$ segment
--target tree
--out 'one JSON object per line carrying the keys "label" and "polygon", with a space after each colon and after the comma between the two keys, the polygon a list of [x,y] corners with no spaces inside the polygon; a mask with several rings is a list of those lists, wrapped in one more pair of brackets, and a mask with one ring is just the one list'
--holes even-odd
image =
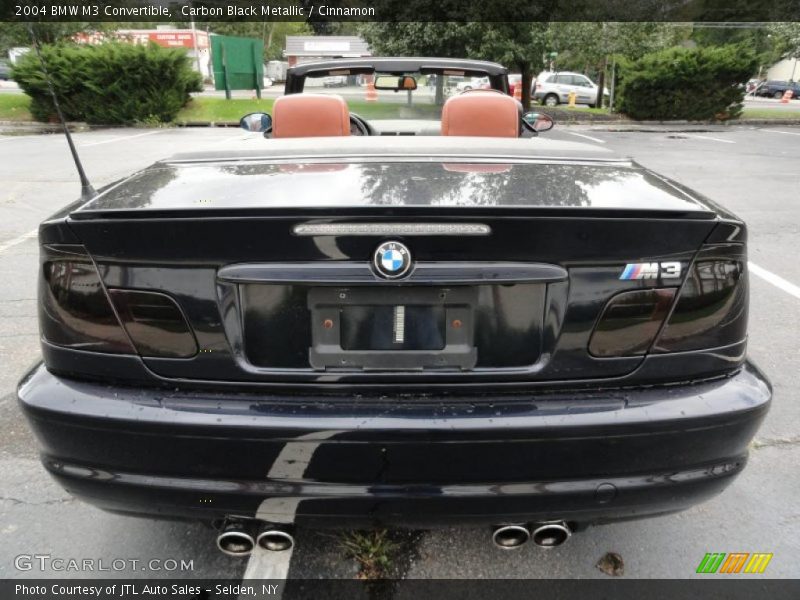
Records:
{"label": "tree", "polygon": [[[734,44],[738,44],[753,50],[756,54],[760,65],[770,65],[780,59],[788,49],[785,45],[788,41],[779,33],[780,29],[776,29],[773,34],[772,28],[753,25],[739,25],[735,27],[698,23],[693,26],[691,38],[699,47],[716,47]],[[774,24],[776,25],[792,25],[788,24]]]}
{"label": "tree", "polygon": [[790,58],[800,58],[800,22],[785,22],[783,23],[774,23],[768,26],[767,30],[772,38],[781,57]]}
{"label": "tree", "polygon": [[4,22],[0,24],[0,57],[5,58],[9,49],[14,47],[31,45],[30,37],[24,25],[20,23],[12,23]]}
{"label": "tree", "polygon": [[551,24],[549,31],[549,50],[558,52],[557,67],[561,70],[572,70],[582,72],[597,80],[599,89],[605,88],[605,72],[609,57],[614,55],[633,60],[645,54],[677,45],[687,38],[691,32],[691,27],[685,24],[644,22],[640,23],[614,22],[567,22]]}
{"label": "tree", "polygon": [[741,111],[744,92],[741,83],[751,75],[758,63],[754,50],[746,45],[727,45],[723,46],[689,48],[675,47],[644,55],[634,61],[626,62],[622,70],[621,100],[620,105],[622,112],[637,120],[670,120],[677,119],[700,120],[717,120],[737,117]]}
{"label": "tree", "polygon": [[532,78],[544,65],[544,57],[548,44],[548,24],[539,22],[511,22],[509,23],[476,23],[470,24],[472,44],[471,48],[472,54],[486,59],[495,61],[518,70],[522,77],[522,102],[524,110],[530,110]]}
{"label": "tree", "polygon": [[457,58],[466,58],[470,51],[471,33],[469,26],[463,23],[443,22],[407,22],[403,23],[376,22],[363,25],[359,32],[369,44],[374,54],[392,56],[431,56]]}
{"label": "tree", "polygon": [[126,24],[115,22],[100,23],[96,22],[58,22],[36,23],[8,22],[0,22],[0,56],[6,56],[10,48],[21,46],[30,46],[32,42],[30,36],[29,25],[31,26],[39,42],[43,44],[51,44],[63,41],[69,40],[79,33],[108,32],[125,26]]}
{"label": "tree", "polygon": [[[128,124],[138,122],[169,122],[190,99],[190,93],[202,91],[202,78],[192,68],[191,61],[183,49],[162,48],[154,44],[138,45],[116,42],[94,45],[62,43],[41,46],[42,62],[33,51],[24,55],[15,66],[12,73],[19,86],[31,99],[31,112],[37,120],[48,121],[54,112],[48,79],[51,81],[66,119],[102,124]],[[44,76],[42,60],[45,64],[49,78]]]}

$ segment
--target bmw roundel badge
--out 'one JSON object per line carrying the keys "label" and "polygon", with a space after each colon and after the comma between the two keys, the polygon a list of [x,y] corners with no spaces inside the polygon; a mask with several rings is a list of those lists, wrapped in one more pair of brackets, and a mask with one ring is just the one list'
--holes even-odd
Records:
{"label": "bmw roundel badge", "polygon": [[377,273],[383,277],[392,279],[401,277],[407,273],[411,266],[411,256],[409,250],[404,244],[394,241],[382,243],[376,250],[373,257],[373,264]]}

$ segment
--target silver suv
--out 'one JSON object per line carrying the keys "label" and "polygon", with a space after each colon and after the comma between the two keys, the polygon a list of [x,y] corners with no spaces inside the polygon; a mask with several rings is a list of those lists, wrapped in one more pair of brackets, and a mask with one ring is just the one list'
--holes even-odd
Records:
{"label": "silver suv", "polygon": [[[538,101],[547,106],[555,106],[561,103],[568,103],[569,93],[575,91],[577,104],[594,104],[597,99],[598,86],[583,74],[571,72],[550,72],[544,71],[538,75],[535,83],[533,99]],[[608,90],[604,88],[604,95],[609,95]]]}

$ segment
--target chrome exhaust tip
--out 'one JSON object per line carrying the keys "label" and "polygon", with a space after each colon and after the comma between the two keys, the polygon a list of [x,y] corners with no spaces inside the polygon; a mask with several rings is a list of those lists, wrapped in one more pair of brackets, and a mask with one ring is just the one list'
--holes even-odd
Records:
{"label": "chrome exhaust tip", "polygon": [[217,538],[217,546],[221,552],[229,556],[236,557],[245,557],[251,554],[255,546],[255,541],[244,524],[236,521],[229,521],[224,523],[220,532]]}
{"label": "chrome exhaust tip", "polygon": [[294,539],[292,535],[286,531],[269,526],[261,529],[256,539],[257,546],[269,551],[278,552],[289,550],[294,546]]}
{"label": "chrome exhaust tip", "polygon": [[493,543],[499,548],[509,550],[518,548],[525,544],[530,538],[530,532],[528,528],[522,525],[507,525],[496,528],[493,533],[492,538]]}
{"label": "chrome exhaust tip", "polygon": [[544,548],[551,548],[559,546],[568,540],[572,533],[568,525],[562,521],[557,522],[552,522],[537,524],[531,533],[532,541],[538,546]]}

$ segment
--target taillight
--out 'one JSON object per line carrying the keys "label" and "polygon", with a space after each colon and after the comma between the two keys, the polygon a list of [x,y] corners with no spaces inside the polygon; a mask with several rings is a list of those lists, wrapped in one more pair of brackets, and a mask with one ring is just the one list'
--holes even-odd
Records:
{"label": "taillight", "polygon": [[61,245],[57,246],[42,246],[41,259],[42,264],[39,291],[40,328],[43,339],[51,344],[77,349],[98,352],[131,354],[135,353],[111,306],[95,266],[85,249],[77,245]]}
{"label": "taillight", "polygon": [[740,342],[746,338],[747,318],[747,293],[745,264],[742,260],[718,259],[714,260],[696,260],[688,273],[675,307],[664,330],[656,343],[655,352],[676,352],[720,347]]}
{"label": "taillight", "polygon": [[111,289],[109,292],[120,319],[140,355],[146,357],[187,358],[197,354],[197,345],[195,338],[178,305],[171,297],[163,293],[137,290]]}
{"label": "taillight", "polygon": [[645,354],[651,345],[669,312],[676,291],[674,287],[623,292],[613,297],[605,307],[596,325],[589,344],[589,350],[592,355],[599,357],[633,356]]}
{"label": "taillight", "polygon": [[[589,353],[597,357],[614,357],[642,355],[648,353],[666,353],[713,349],[741,343],[746,339],[747,319],[747,280],[745,247],[743,243],[729,243],[717,241],[728,238],[715,234],[714,241],[701,249],[689,268],[680,288],[653,288],[622,292],[610,299],[601,313],[589,343]],[[744,240],[743,232],[735,234]],[[727,228],[722,233],[730,233]]]}
{"label": "taillight", "polygon": [[117,354],[137,354],[146,357],[183,358],[194,356],[197,352],[195,337],[178,305],[171,297],[159,292],[119,289],[105,290],[98,269],[82,245],[44,245],[42,249],[42,264],[40,286],[40,326],[43,339],[48,343],[74,349]]}

